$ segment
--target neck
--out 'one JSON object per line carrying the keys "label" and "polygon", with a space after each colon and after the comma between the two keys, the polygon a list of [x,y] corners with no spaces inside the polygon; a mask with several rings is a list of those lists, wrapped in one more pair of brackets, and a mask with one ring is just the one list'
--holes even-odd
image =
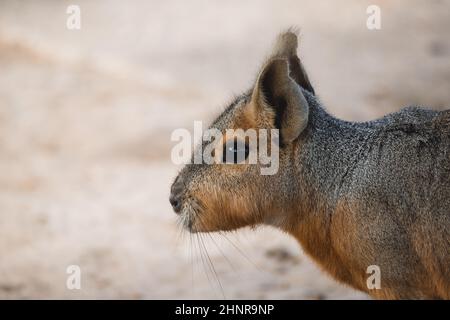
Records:
{"label": "neck", "polygon": [[337,265],[342,265],[340,258],[333,248],[336,238],[331,231],[331,223],[333,217],[339,209],[350,182],[351,172],[358,159],[362,154],[369,137],[369,133],[364,124],[353,123],[340,120],[335,118],[326,112],[312,95],[306,95],[310,106],[310,113],[308,126],[299,138],[297,143],[294,147],[294,154],[296,170],[297,189],[294,196],[294,207],[289,210],[288,217],[282,228],[292,235],[299,241],[306,252],[337,277],[343,279],[347,277],[343,268],[336,268]]}
{"label": "neck", "polygon": [[339,200],[345,192],[350,180],[352,170],[368,149],[372,131],[368,129],[367,124],[344,121],[336,118],[329,114],[311,94],[305,93],[310,107],[308,126],[296,142],[293,161],[296,167],[299,192],[297,201],[302,203],[314,201],[314,205],[310,203],[312,209],[322,206],[321,210],[332,211],[336,206]]}

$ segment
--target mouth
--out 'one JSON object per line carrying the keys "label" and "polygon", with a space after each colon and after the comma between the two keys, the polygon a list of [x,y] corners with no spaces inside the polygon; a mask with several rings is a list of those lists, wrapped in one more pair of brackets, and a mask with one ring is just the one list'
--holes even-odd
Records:
{"label": "mouth", "polygon": [[191,233],[195,233],[199,232],[197,225],[198,217],[201,210],[201,207],[199,203],[194,199],[188,199],[183,205],[181,212],[179,217],[181,226],[187,230]]}

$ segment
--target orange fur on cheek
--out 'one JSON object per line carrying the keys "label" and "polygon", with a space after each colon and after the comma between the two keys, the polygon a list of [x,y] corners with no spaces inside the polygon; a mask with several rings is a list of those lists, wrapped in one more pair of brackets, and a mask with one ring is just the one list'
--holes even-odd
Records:
{"label": "orange fur on cheek", "polygon": [[222,191],[218,192],[213,192],[209,194],[203,193],[198,193],[195,195],[198,201],[202,203],[202,209],[194,219],[193,224],[196,230],[202,232],[221,231],[227,231],[250,225],[254,225],[261,222],[258,216],[255,212],[255,208],[251,205],[250,199],[234,194],[233,195],[227,192]]}

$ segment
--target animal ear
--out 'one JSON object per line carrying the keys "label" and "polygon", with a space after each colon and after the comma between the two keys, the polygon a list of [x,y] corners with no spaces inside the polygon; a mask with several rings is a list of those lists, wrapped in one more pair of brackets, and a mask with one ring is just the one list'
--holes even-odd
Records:
{"label": "animal ear", "polygon": [[252,93],[251,104],[253,110],[254,116],[259,117],[263,115],[271,114],[270,120],[275,127],[280,130],[281,143],[290,143],[297,138],[306,126],[308,121],[309,107],[301,89],[293,79],[289,76],[290,72],[288,62],[286,59],[277,58],[269,60],[259,75],[255,86]]}
{"label": "animal ear", "polygon": [[274,58],[284,58],[288,60],[289,64],[290,71],[289,76],[299,85],[303,88],[314,94],[316,94],[310,82],[306,72],[297,54],[298,41],[297,32],[290,30],[286,32],[279,35],[273,49],[272,56]]}

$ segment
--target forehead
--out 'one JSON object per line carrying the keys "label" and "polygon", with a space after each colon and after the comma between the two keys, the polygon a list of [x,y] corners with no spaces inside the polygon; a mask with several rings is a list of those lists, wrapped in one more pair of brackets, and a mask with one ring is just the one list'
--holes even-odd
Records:
{"label": "forehead", "polygon": [[[243,108],[250,102],[251,96],[251,90],[247,91],[247,92],[236,97],[225,109],[211,124],[208,129],[214,128],[219,130],[224,134],[226,129],[236,129],[241,127],[243,122],[238,119],[242,118],[243,112]],[[211,142],[203,140],[201,143],[203,150]]]}
{"label": "forehead", "polygon": [[242,111],[245,105],[249,104],[250,98],[250,91],[236,97],[216,119],[212,123],[209,128],[215,128],[221,130],[236,128],[238,118],[242,115]]}

